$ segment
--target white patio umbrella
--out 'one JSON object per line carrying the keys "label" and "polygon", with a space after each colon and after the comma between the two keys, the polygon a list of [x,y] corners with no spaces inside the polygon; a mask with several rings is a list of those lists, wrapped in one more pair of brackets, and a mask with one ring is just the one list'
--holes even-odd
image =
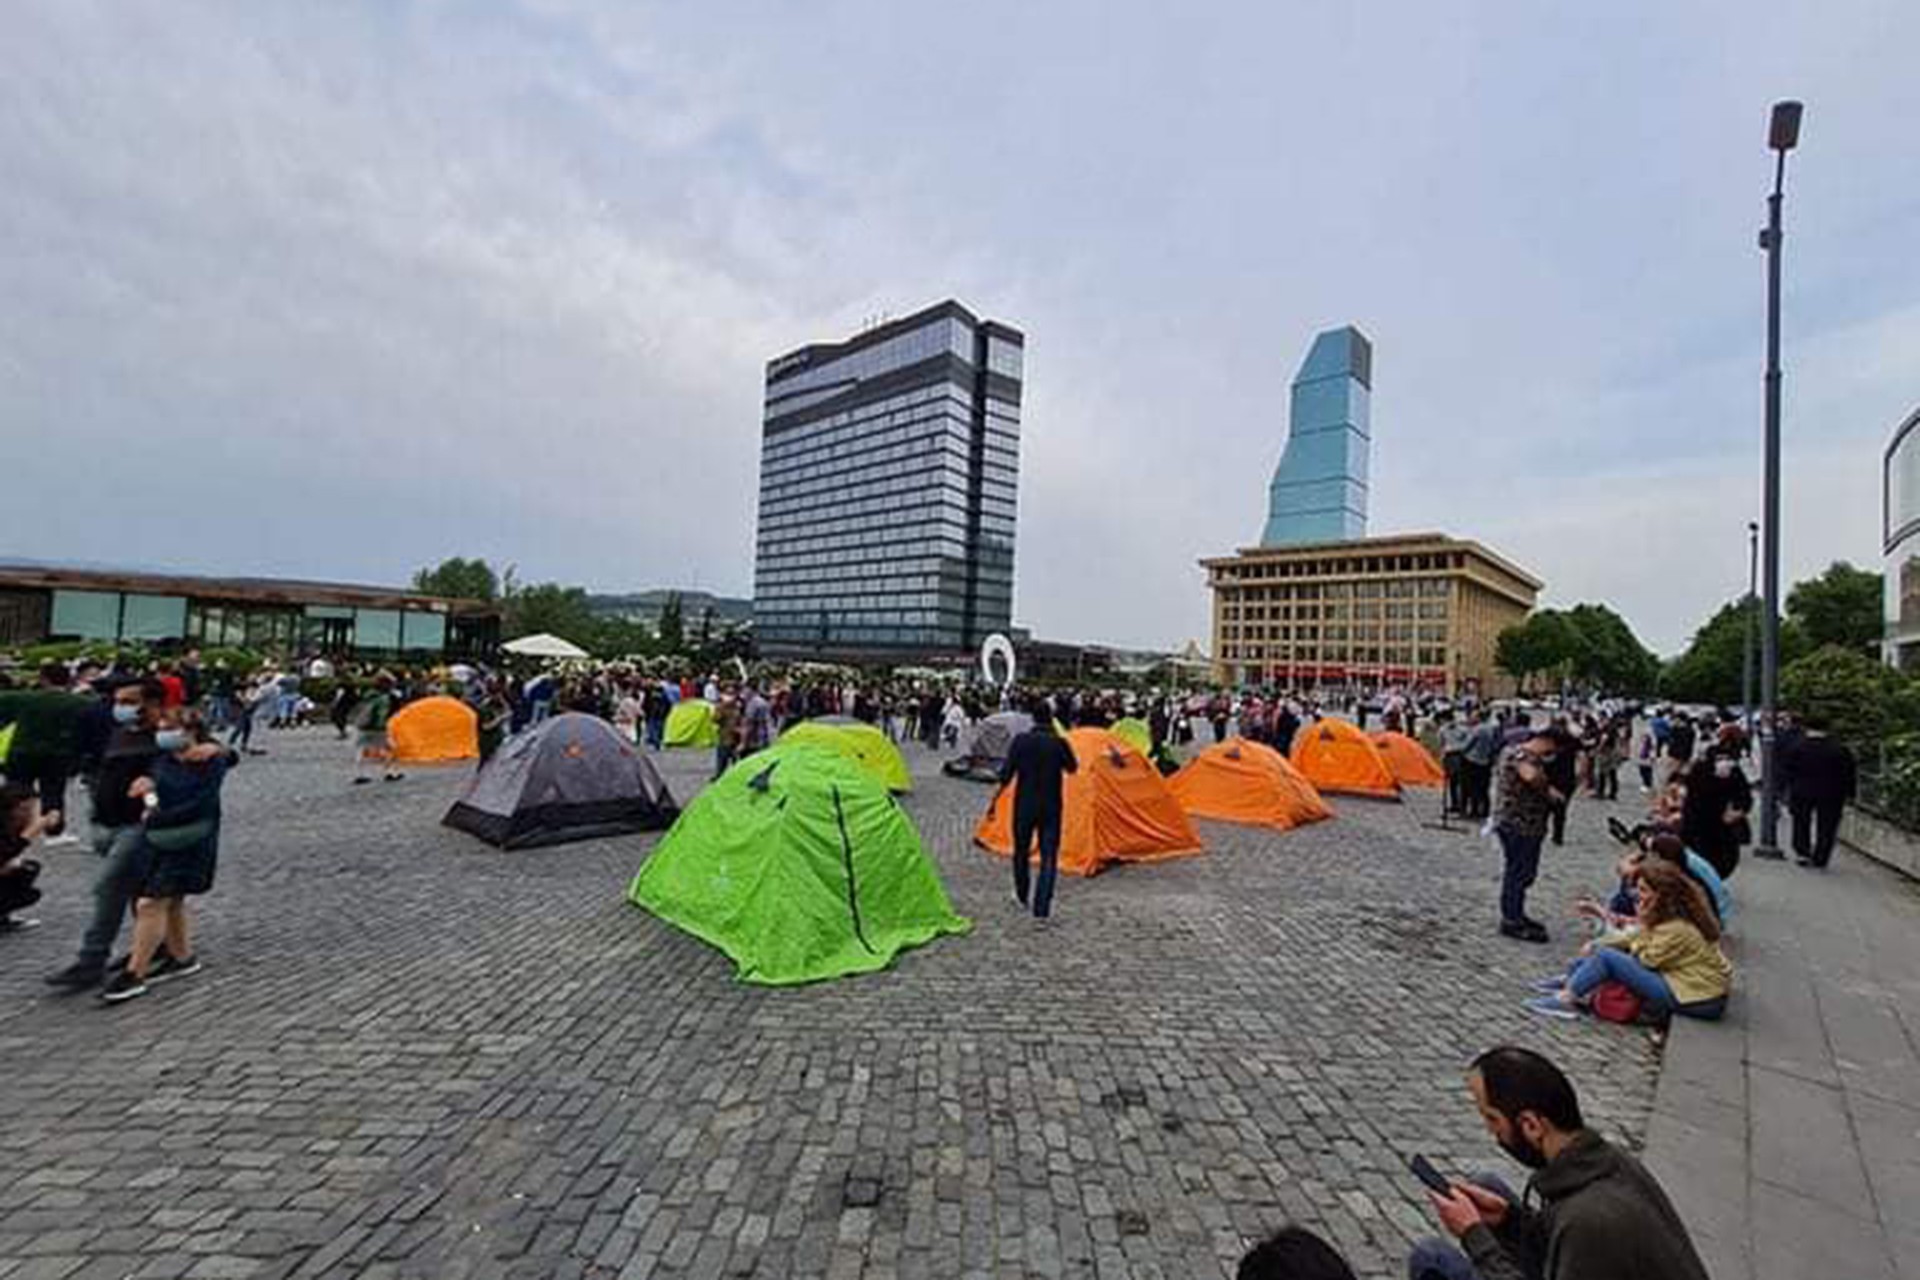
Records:
{"label": "white patio umbrella", "polygon": [[543,633],[523,637],[506,643],[503,647],[506,652],[521,656],[558,659],[583,659],[589,656],[585,650],[562,638]]}

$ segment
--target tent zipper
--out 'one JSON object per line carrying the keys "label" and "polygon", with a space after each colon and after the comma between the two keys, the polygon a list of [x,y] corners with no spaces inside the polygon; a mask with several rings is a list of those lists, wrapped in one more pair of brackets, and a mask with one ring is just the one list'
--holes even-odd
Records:
{"label": "tent zipper", "polygon": [[856,875],[851,850],[850,840],[845,821],[840,791],[836,785],[832,790],[837,823],[841,839],[848,890],[848,899],[852,923],[857,939],[870,954],[874,954],[875,950],[866,938],[858,904]]}

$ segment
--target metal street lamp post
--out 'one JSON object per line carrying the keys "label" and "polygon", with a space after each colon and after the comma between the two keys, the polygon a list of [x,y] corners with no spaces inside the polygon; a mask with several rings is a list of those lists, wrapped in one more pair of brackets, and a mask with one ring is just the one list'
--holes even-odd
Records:
{"label": "metal street lamp post", "polygon": [[1742,723],[1750,743],[1756,724],[1754,687],[1757,643],[1759,523],[1752,520],[1747,527],[1749,538],[1749,587],[1744,601],[1745,627],[1742,679]]}
{"label": "metal street lamp post", "polygon": [[1780,287],[1783,240],[1782,219],[1784,168],[1787,153],[1796,147],[1804,106],[1795,100],[1773,104],[1768,143],[1776,158],[1774,186],[1768,200],[1768,224],[1759,241],[1767,256],[1767,362],[1765,376],[1765,423],[1763,508],[1764,610],[1761,639],[1761,764],[1763,779],[1760,828],[1754,855],[1777,860],[1783,856],[1778,845],[1779,782],[1776,755],[1778,703],[1780,600],[1779,565],[1780,543]]}

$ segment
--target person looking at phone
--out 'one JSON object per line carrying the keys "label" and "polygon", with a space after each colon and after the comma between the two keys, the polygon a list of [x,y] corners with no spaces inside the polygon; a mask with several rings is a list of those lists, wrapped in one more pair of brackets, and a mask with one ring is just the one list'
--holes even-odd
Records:
{"label": "person looking at phone", "polygon": [[1495,1176],[1453,1181],[1447,1193],[1428,1192],[1437,1217],[1459,1247],[1434,1238],[1417,1243],[1408,1263],[1412,1280],[1708,1280],[1707,1273],[1680,1218],[1658,1182],[1635,1159],[1586,1127],[1573,1085],[1557,1067],[1536,1051],[1501,1045],[1476,1057],[1467,1076],[1470,1093],[1490,1135],[1508,1154],[1534,1172],[1524,1195],[1516,1196]]}
{"label": "person looking at phone", "polygon": [[1537,877],[1542,845],[1547,835],[1554,806],[1564,797],[1552,784],[1549,772],[1557,747],[1556,739],[1544,729],[1507,750],[1501,759],[1499,811],[1492,825],[1503,852],[1499,932],[1505,936],[1535,943],[1550,941],[1544,925],[1525,914],[1526,893]]}

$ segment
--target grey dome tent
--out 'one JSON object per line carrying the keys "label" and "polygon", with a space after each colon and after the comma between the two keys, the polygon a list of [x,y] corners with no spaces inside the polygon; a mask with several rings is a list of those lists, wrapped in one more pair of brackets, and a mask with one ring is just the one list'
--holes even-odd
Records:
{"label": "grey dome tent", "polygon": [[678,814],[678,808],[652,763],[607,722],[580,713],[566,713],[549,719],[510,739],[481,769],[443,819],[443,824],[470,833],[499,848],[518,849],[666,828]]}
{"label": "grey dome tent", "polygon": [[974,726],[961,754],[943,763],[943,772],[949,776],[987,782],[998,782],[998,776],[1013,739],[1034,726],[1032,717],[1024,713],[1007,711],[987,716]]}

